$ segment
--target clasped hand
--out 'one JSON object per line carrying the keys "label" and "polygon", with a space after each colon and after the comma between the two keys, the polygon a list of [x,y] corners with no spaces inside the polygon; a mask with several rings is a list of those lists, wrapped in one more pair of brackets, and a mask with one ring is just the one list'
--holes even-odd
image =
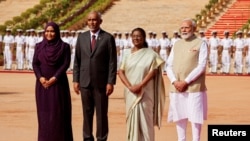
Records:
{"label": "clasped hand", "polygon": [[187,82],[183,81],[175,81],[173,84],[178,91],[181,92],[185,92],[188,86]]}
{"label": "clasped hand", "polygon": [[51,77],[49,80],[44,77],[42,77],[39,79],[43,87],[46,89],[52,85],[56,82],[56,78],[55,77]]}
{"label": "clasped hand", "polygon": [[142,85],[141,84],[137,84],[129,87],[128,88],[132,93],[136,94],[140,94],[140,93],[142,89]]}

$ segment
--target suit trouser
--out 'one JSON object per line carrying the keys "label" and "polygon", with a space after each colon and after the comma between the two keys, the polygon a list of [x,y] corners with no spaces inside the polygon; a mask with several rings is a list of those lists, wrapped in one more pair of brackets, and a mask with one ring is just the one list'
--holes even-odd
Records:
{"label": "suit trouser", "polygon": [[108,96],[106,96],[106,89],[104,88],[95,88],[91,87],[85,88],[81,87],[81,94],[83,110],[83,115],[84,119],[83,124],[83,135],[84,141],[94,141],[94,138],[92,133],[93,131],[93,118],[94,112],[96,109],[96,118],[97,126],[96,135],[97,141],[105,141],[107,140],[108,132]]}

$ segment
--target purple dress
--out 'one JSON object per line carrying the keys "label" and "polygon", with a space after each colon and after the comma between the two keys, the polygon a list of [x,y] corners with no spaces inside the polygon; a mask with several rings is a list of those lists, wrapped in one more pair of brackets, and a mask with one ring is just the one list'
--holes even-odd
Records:
{"label": "purple dress", "polygon": [[[38,141],[73,141],[71,121],[72,112],[71,111],[71,99],[69,85],[67,76],[66,72],[69,66],[70,62],[70,46],[62,41],[59,34],[59,36],[57,39],[52,41],[48,41],[45,39],[41,42],[36,45],[35,53],[33,60],[33,69],[36,76],[36,86],[35,90],[36,96],[37,113],[38,119]],[[55,76],[57,80],[54,84],[46,89],[43,87],[39,80],[40,77],[44,77],[47,79],[51,78],[51,77]],[[60,31],[56,31],[57,34]],[[57,29],[55,26],[55,30]]]}

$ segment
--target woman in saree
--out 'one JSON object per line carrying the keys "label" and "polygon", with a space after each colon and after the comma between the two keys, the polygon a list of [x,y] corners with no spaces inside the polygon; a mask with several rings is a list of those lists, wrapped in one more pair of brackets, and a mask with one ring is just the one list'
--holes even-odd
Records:
{"label": "woman in saree", "polygon": [[154,126],[158,126],[160,129],[162,114],[163,110],[165,101],[165,91],[162,74],[161,72],[164,61],[156,52],[149,48],[147,48],[146,37],[145,31],[141,28],[135,28],[132,32],[132,40],[134,47],[128,55],[123,58],[118,74],[122,82],[125,86],[124,92],[126,108],[126,118],[127,130],[126,141],[154,141]]}

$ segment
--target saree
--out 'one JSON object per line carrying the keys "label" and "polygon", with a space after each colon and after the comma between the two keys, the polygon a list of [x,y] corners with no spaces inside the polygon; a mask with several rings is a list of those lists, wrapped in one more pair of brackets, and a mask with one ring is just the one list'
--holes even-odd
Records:
{"label": "saree", "polygon": [[151,49],[143,48],[133,53],[131,53],[124,57],[121,64],[120,69],[124,70],[125,74],[131,85],[139,84],[144,78],[148,73],[156,69],[158,72],[145,86],[144,85],[140,94],[135,94],[129,91],[128,87],[124,89],[124,94],[126,106],[126,113],[127,135],[127,141],[154,141],[154,126],[158,126],[160,129],[162,115],[165,102],[165,89],[164,85],[161,71],[164,63],[164,60],[155,52]]}

